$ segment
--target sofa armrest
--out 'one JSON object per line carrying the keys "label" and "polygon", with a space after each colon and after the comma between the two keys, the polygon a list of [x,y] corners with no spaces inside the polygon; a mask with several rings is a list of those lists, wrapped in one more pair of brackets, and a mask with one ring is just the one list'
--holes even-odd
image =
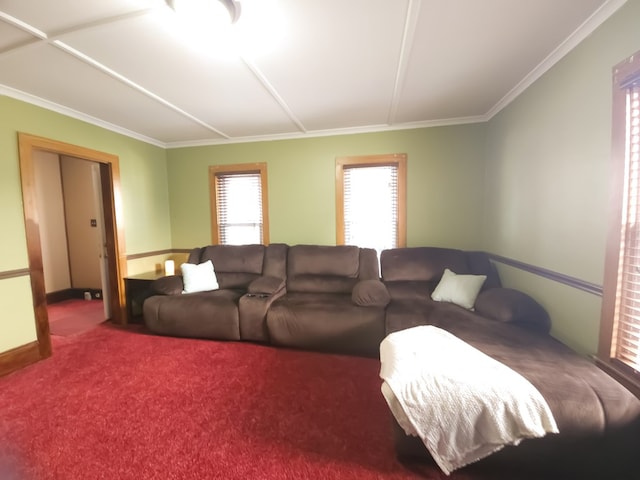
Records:
{"label": "sofa armrest", "polygon": [[[269,278],[273,280],[265,280],[254,287],[254,293],[248,293],[239,298],[239,318],[240,336],[242,340],[246,340],[260,342],[269,342],[269,335],[266,323],[266,316],[271,304],[284,295],[286,291],[284,280],[273,277],[260,277],[263,278]],[[275,291],[272,293],[265,293],[266,289],[264,285],[258,289],[263,282],[274,287]],[[261,279],[256,279],[250,285]],[[277,279],[282,283],[276,282]],[[276,287],[280,284],[280,288]]]}
{"label": "sofa armrest", "polygon": [[352,291],[352,300],[356,305],[368,307],[385,307],[390,301],[390,295],[385,285],[381,281],[373,279],[363,280],[356,283]]}
{"label": "sofa armrest", "polygon": [[480,293],[475,302],[475,312],[483,316],[502,322],[518,324],[528,329],[542,333],[549,333],[551,326],[551,322],[548,312],[536,301],[528,295],[518,290],[506,288],[491,288]]}
{"label": "sofa armrest", "polygon": [[181,294],[184,288],[182,276],[178,275],[172,275],[159,278],[155,280],[151,283],[151,289],[153,294],[162,295],[174,295]]}
{"label": "sofa armrest", "polygon": [[249,295],[260,296],[269,296],[278,292],[284,288],[285,284],[285,280],[282,278],[271,276],[263,276],[252,281],[248,287],[247,292]]}

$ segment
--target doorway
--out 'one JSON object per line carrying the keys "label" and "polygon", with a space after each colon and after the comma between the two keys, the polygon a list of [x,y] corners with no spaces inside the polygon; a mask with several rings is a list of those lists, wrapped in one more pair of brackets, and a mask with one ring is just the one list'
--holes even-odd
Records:
{"label": "doorway", "polygon": [[47,309],[39,215],[37,204],[34,157],[34,152],[46,152],[54,154],[54,157],[65,156],[95,162],[99,171],[95,176],[99,189],[104,224],[105,266],[104,270],[106,289],[110,294],[105,312],[109,313],[109,320],[121,324],[126,323],[123,279],[126,275],[126,257],[124,253],[124,234],[120,201],[119,158],[114,155],[19,132],[18,139],[28,258],[36,325],[37,339],[40,357],[44,358],[51,355],[51,346],[50,329]]}
{"label": "doorway", "polygon": [[42,258],[50,333],[55,336],[70,336],[90,330],[111,316],[108,308],[109,288],[107,275],[103,211],[100,171],[100,164],[96,162],[35,149],[32,154],[33,161]]}

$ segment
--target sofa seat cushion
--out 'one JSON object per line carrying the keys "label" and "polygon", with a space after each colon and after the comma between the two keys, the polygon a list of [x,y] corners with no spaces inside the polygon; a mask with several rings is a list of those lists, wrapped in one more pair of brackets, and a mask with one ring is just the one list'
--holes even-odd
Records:
{"label": "sofa seat cushion", "polygon": [[267,327],[272,344],[312,350],[370,356],[375,357],[379,356],[379,345],[384,335],[384,308],[363,307],[353,304],[350,294],[294,293],[289,293],[272,303],[267,315]]}
{"label": "sofa seat cushion", "polygon": [[179,295],[163,296],[153,296],[145,300],[143,308],[144,321],[148,328],[153,332],[158,334],[183,337],[231,340],[240,340],[238,301],[242,295],[243,291],[226,289],[206,292]]}
{"label": "sofa seat cushion", "polygon": [[432,313],[438,304],[429,298],[428,299],[404,301],[402,302],[392,302],[386,307],[385,324],[385,335],[390,333],[421,325],[430,325],[434,323],[431,318]]}

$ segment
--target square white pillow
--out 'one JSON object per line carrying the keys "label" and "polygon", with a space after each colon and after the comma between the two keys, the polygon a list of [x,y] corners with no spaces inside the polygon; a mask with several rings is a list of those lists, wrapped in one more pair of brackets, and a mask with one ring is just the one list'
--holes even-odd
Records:
{"label": "square white pillow", "polygon": [[184,263],[181,266],[181,273],[182,271],[184,289],[182,294],[214,290],[218,289],[219,287],[212,262],[209,260],[205,262],[197,265],[196,264]]}
{"label": "square white pillow", "polygon": [[476,299],[487,277],[484,275],[458,275],[446,268],[439,283],[433,292],[431,298],[436,301],[451,302],[467,309],[473,309]]}

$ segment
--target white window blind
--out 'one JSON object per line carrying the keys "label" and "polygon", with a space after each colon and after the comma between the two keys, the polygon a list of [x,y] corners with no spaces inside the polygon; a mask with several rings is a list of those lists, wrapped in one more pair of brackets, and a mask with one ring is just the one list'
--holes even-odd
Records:
{"label": "white window blind", "polygon": [[615,358],[637,371],[640,371],[640,78],[628,85],[626,98],[625,185],[623,209],[623,220],[621,242],[620,278],[618,287],[612,349]]}
{"label": "white window blind", "polygon": [[235,245],[250,244],[262,244],[263,232],[262,201],[261,177],[259,172],[244,172],[240,173],[216,174],[216,192],[217,212],[220,244],[231,244]]}
{"label": "white window blind", "polygon": [[398,167],[394,165],[381,165],[377,166],[358,166],[344,167],[344,230],[345,244],[376,249],[379,254],[382,250],[397,247],[398,231]]}

